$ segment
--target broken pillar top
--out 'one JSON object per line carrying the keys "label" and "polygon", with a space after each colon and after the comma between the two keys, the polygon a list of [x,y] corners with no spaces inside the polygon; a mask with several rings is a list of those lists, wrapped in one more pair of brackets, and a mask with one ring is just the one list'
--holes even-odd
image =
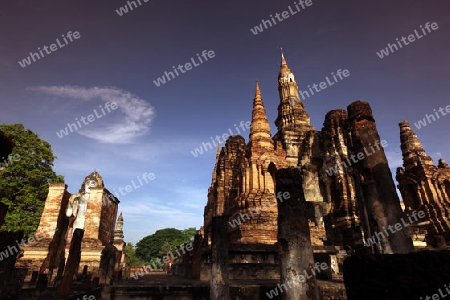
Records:
{"label": "broken pillar top", "polygon": [[359,100],[348,105],[347,109],[349,117],[349,121],[356,121],[364,119],[366,119],[370,121],[375,122],[370,105],[368,102]]}

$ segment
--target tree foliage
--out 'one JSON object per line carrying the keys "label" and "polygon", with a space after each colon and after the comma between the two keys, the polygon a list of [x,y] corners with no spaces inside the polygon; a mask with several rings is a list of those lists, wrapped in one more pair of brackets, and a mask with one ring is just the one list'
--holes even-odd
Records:
{"label": "tree foliage", "polygon": [[192,228],[189,228],[182,230],[183,234],[184,235],[186,239],[189,239],[186,241],[193,241],[194,239],[195,233],[196,235],[197,229],[194,227],[190,227]]}
{"label": "tree foliage", "polygon": [[38,135],[30,130],[26,130],[22,124],[0,124],[0,131],[2,131],[13,141],[15,145],[8,161],[8,166],[0,170],[0,201],[8,205],[9,207],[2,230],[11,231],[23,230],[26,236],[32,236],[36,231],[48,192],[48,183],[64,183],[64,177],[60,175],[56,175],[53,170],[53,161],[57,158],[53,154],[50,143],[40,139]]}
{"label": "tree foliage", "polygon": [[131,266],[139,266],[146,263],[145,262],[143,259],[142,259],[136,256],[136,250],[132,243],[127,243],[125,247],[125,253],[127,257],[127,264]]}
{"label": "tree foliage", "polygon": [[150,266],[154,269],[161,269],[163,265],[162,260],[156,257],[152,257],[150,260],[146,260],[142,259],[136,255],[136,249],[133,245],[132,243],[127,243],[125,247],[125,253],[127,256],[127,265],[130,266]]}
{"label": "tree foliage", "polygon": [[161,258],[169,252],[175,253],[177,248],[178,248],[185,243],[192,241],[195,234],[196,230],[195,228],[191,228],[180,230],[173,228],[166,228],[164,229],[158,230],[153,234],[145,237],[139,241],[136,245],[136,255],[140,258],[146,260],[153,258]]}

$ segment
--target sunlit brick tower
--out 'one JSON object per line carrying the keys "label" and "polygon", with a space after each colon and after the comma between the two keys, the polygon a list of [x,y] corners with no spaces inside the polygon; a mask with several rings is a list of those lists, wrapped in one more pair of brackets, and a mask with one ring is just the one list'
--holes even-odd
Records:
{"label": "sunlit brick tower", "polygon": [[305,105],[299,96],[297,84],[293,73],[289,68],[287,64],[283,53],[281,51],[281,64],[278,79],[278,88],[280,100],[278,108],[278,115],[275,121],[278,131],[273,138],[276,141],[281,141],[286,151],[286,160],[290,166],[297,167],[299,155],[302,149],[302,144],[307,132],[315,129],[310,124],[310,118],[305,109]]}
{"label": "sunlit brick tower", "polygon": [[[233,136],[228,139],[225,145],[217,154],[212,183],[208,193],[208,202],[205,208],[204,220],[205,247],[209,249],[211,241],[211,221],[213,216],[229,215],[228,231],[230,244],[229,253],[231,270],[230,279],[243,279],[251,273],[258,278],[275,278],[279,276],[275,261],[276,251],[275,244],[277,240],[277,208],[275,196],[275,182],[274,175],[277,169],[288,166],[284,159],[286,155],[280,143],[277,148],[271,137],[270,126],[268,122],[258,82],[256,84],[249,140],[248,144],[245,144],[245,139],[240,136]],[[247,264],[245,274],[240,269],[243,263]],[[208,274],[201,273],[202,278],[207,278]],[[250,272],[253,267],[254,272]]]}
{"label": "sunlit brick tower", "polygon": [[273,138],[275,142],[281,144],[286,152],[286,161],[290,167],[297,167],[301,169],[303,191],[306,201],[311,202],[310,222],[312,243],[317,246],[323,245],[323,241],[326,237],[323,219],[323,215],[327,213],[330,205],[326,203],[319,178],[321,163],[320,132],[310,125],[310,117],[306,111],[304,102],[300,99],[299,94],[298,86],[293,73],[288,66],[286,60],[281,50],[281,63],[278,78],[278,88],[280,100],[278,107],[278,115],[275,121],[278,131]]}
{"label": "sunlit brick tower", "polygon": [[275,244],[277,237],[276,225],[277,213],[277,209],[275,197],[275,180],[274,176],[276,169],[285,165],[282,149],[275,150],[274,142],[271,138],[270,126],[266,114],[258,82],[256,82],[255,95],[253,103],[252,119],[246,155],[240,171],[242,178],[240,192],[235,201],[230,201],[228,209],[231,216],[230,220],[236,219],[245,213],[249,215],[249,209],[264,207],[263,209],[256,209],[262,213],[250,218],[251,219],[234,228],[229,228],[230,238],[230,243],[239,243],[246,244],[250,243]]}
{"label": "sunlit brick tower", "polygon": [[86,265],[89,273],[100,278],[100,282],[108,284],[113,277],[116,254],[116,249],[113,245],[114,232],[119,200],[105,188],[102,178],[98,173],[94,171],[86,177],[82,184],[78,194],[70,194],[67,190],[67,184],[49,184],[49,191],[36,234],[41,239],[37,242],[24,246],[24,256],[17,262],[16,267],[25,267],[29,269],[28,277],[34,271],[47,275],[49,284],[53,282],[55,278],[60,278],[63,272],[74,230],[78,228],[84,230],[81,246],[81,259],[78,272],[81,272]]}
{"label": "sunlit brick tower", "polygon": [[[435,166],[431,157],[427,155],[421,143],[407,121],[403,121],[399,124],[400,128],[400,137],[403,160],[403,168],[397,168],[397,173],[396,178],[399,183],[398,187],[401,193],[405,206],[405,211],[409,212],[413,210],[421,210],[426,213],[426,217],[419,223],[413,225],[414,235],[421,236],[425,231],[428,245],[436,247],[443,247],[450,244],[450,168],[446,162],[442,159],[439,160],[438,166]],[[420,243],[423,239],[416,241]]]}

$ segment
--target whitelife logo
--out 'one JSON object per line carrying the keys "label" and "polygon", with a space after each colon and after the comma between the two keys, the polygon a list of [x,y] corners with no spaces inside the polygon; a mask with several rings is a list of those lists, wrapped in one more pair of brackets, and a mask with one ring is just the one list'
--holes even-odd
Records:
{"label": "whitelife logo", "polygon": [[[8,245],[4,252],[0,250],[0,261],[2,261],[10,256],[16,256],[22,249],[24,245],[30,245],[36,241],[39,241],[43,238],[36,235],[33,236],[35,237],[30,237],[27,239],[23,238],[20,242],[16,240],[17,247],[13,245],[13,246]],[[11,254],[8,254],[8,250],[9,252]]]}
{"label": "whitelife logo", "polygon": [[439,300],[446,297],[450,295],[449,285],[448,287],[447,284],[444,284],[445,290],[446,290],[448,294],[443,294],[442,290],[440,287],[438,290],[439,294],[436,293],[431,296],[426,295],[426,297],[425,298],[421,297],[420,296],[420,300]]}
{"label": "whitelife logo", "polygon": [[[225,133],[221,136],[216,135],[215,139],[212,138],[214,137],[210,137],[211,140],[215,147],[217,147],[217,145],[214,140],[217,140],[219,144],[225,144],[227,138],[234,135],[234,134],[231,129],[230,127],[227,131],[231,134]],[[196,157],[200,154],[204,154],[203,149],[204,147],[206,153],[208,150],[207,146],[209,146],[209,149],[213,149],[213,146],[208,142],[203,142],[200,146],[199,148],[195,148],[194,151],[190,151],[193,156]],[[245,129],[244,126],[248,129],[250,129],[251,123],[250,121],[246,121],[244,125],[244,121],[240,121],[239,127],[240,127],[244,133]],[[237,134],[241,134],[236,124],[234,124]],[[223,141],[219,140],[222,136]]]}
{"label": "whitelife logo", "polygon": [[[317,274],[328,269],[328,265],[324,262],[321,263],[317,262],[316,262],[313,268],[311,264],[310,265],[308,269],[309,270],[303,270],[304,275],[299,275],[298,279],[301,283],[305,283],[307,279],[309,279],[316,275],[314,268],[317,272]],[[266,294],[270,300],[282,293],[288,290],[288,287],[291,288],[293,287],[289,281],[287,287],[286,284],[279,284],[273,289],[266,293]],[[319,269],[319,265],[320,263],[320,268]],[[279,289],[280,293],[278,291]]]}
{"label": "whitelife logo", "polygon": [[85,295],[81,298],[77,298],[77,300],[96,300],[96,297],[93,295],[88,295],[90,296]]}
{"label": "whitelife logo", "polygon": [[[368,152],[365,146],[363,149],[364,153],[360,152],[356,154],[352,154],[348,157],[346,161],[347,161],[348,165],[343,161],[326,170],[322,177],[331,176],[334,174],[339,174],[339,170],[340,170],[339,166],[341,163],[344,168],[347,168],[352,165],[352,161],[356,164],[357,162],[362,160],[370,156],[376,152],[374,148],[374,145],[377,149],[377,151],[381,150],[380,145],[384,148],[388,146],[388,145],[387,141],[383,140],[381,142],[378,140],[374,143],[373,147],[371,143],[369,143],[369,145],[372,150],[372,152]],[[357,159],[354,158],[356,157]]]}
{"label": "whitelife logo", "polygon": [[[25,69],[26,66],[31,64],[31,58],[35,63],[36,59],[40,59],[44,57],[44,55],[43,50],[44,50],[46,54],[50,54],[65,46],[69,44],[69,43],[66,39],[66,37],[73,43],[73,39],[78,39],[81,37],[79,32],[77,31],[73,32],[69,31],[66,36],[62,35],[63,38],[65,42],[65,44],[61,44],[61,43],[58,38],[56,40],[59,47],[59,49],[56,44],[51,44],[48,48],[45,44],[43,48],[43,49],[39,47],[38,48],[39,53],[35,53],[31,52],[29,56],[21,61],[18,62],[21,67]],[[52,51],[48,51],[49,48]],[[41,56],[38,56],[40,52]]]}
{"label": "whitelife logo", "polygon": [[2,170],[12,165],[13,165],[14,160],[15,162],[20,161],[20,155],[18,154],[13,154],[15,155],[10,154],[7,158],[3,157],[2,158],[0,161],[0,170]]}
{"label": "whitelife logo", "polygon": [[[335,84],[336,83],[341,82],[335,77],[337,76],[339,77],[341,81],[345,78],[349,77],[350,73],[348,69],[347,69],[342,70],[340,69],[336,71],[336,76],[333,71],[331,73],[333,77],[334,81],[334,82],[330,81],[330,80],[327,75],[326,78],[325,76],[326,81],[321,82],[318,84],[314,83],[312,86],[308,85],[309,90],[311,94],[311,95],[306,91],[299,90],[299,93],[303,100],[310,97],[315,94],[314,93],[313,88],[317,93]],[[301,101],[298,99],[294,100],[297,101]]]}
{"label": "whitelife logo", "polygon": [[[399,222],[400,223],[396,223],[393,227],[392,225],[388,225],[388,228],[383,228],[383,230],[386,235],[386,236],[381,232],[376,232],[372,237],[368,238],[366,243],[365,244],[366,247],[371,247],[369,246],[374,245],[389,236],[387,229],[393,234],[398,231],[402,230],[403,228],[401,223]],[[418,221],[418,218],[422,219],[426,216],[424,211],[420,211],[418,212],[414,210],[414,211],[411,212],[411,215],[407,214],[410,223],[406,224],[403,218],[400,219],[402,223],[405,228],[409,226],[415,222]],[[414,221],[410,218],[413,217]],[[375,239],[378,238],[378,241]]]}
{"label": "whitelife logo", "polygon": [[[424,28],[420,24],[420,28],[421,28],[424,35],[420,35],[417,31],[418,30],[414,30],[415,36],[414,34],[410,34],[406,39],[406,37],[402,36],[401,40],[405,46],[408,45],[416,40],[416,36],[418,40],[419,39],[427,35],[427,34]],[[379,51],[381,52],[376,52],[376,53],[380,58],[381,59],[390,54],[389,51],[390,50],[392,54],[394,51],[398,51],[399,49],[395,43],[393,44],[388,43],[386,48],[381,50]],[[437,23],[435,22],[432,23],[428,22],[425,25],[426,30],[427,28],[428,33],[432,33],[431,32],[430,28],[434,30],[436,30],[439,28]],[[396,39],[397,43],[400,48],[403,48],[401,43],[397,37]],[[409,43],[405,40],[408,39]]]}
{"label": "whitelife logo", "polygon": [[[280,22],[292,16],[312,5],[312,0],[307,0],[305,1],[301,0],[297,2],[294,2],[295,8],[296,6],[297,11],[295,11],[290,7],[292,6],[288,6],[289,11],[284,11],[280,14],[281,13],[276,13],[275,16],[279,22]],[[270,20],[266,20],[262,19],[261,24],[250,29],[251,32],[255,35],[259,34],[257,33],[262,33],[264,29],[262,28],[268,29],[268,25],[272,26],[277,24],[276,21],[272,15],[270,15],[272,22]],[[301,10],[299,6],[299,4],[302,8]],[[273,21],[273,25],[272,24]]]}
{"label": "whitelife logo", "polygon": [[[136,176],[140,184],[141,185],[136,185],[133,178],[130,185],[126,185],[125,187],[126,188],[119,187],[118,189],[119,191],[121,196],[125,196],[127,193],[131,193],[132,191],[137,189],[144,185],[139,175]],[[149,184],[148,183],[156,178],[154,173],[148,173],[146,172],[142,174],[142,178],[145,182],[145,184]],[[118,196],[115,195],[120,194],[116,192],[116,189],[114,189],[112,194],[108,195],[108,198],[116,197]],[[125,189],[125,193],[124,190],[124,188]]]}
{"label": "whitelife logo", "polygon": [[[205,61],[208,61],[208,57],[210,58],[214,58],[215,54],[213,50],[203,50],[201,57],[197,52],[197,56],[200,63],[198,64],[197,65],[194,59],[195,58],[191,58],[192,63],[193,64],[189,62],[184,64],[185,71],[184,69],[183,71],[183,65],[179,64],[178,67],[173,66],[173,69],[176,75],[179,76],[177,69],[182,73],[186,73],[188,71],[192,69],[192,64],[195,68],[203,63],[203,60],[200,58],[203,57]],[[165,71],[164,75],[156,80],[153,81],[158,88],[161,84],[166,84],[166,77],[169,82],[171,79],[175,79],[175,76],[173,72],[169,71],[169,72]],[[169,76],[170,75],[174,78],[170,78]]]}
{"label": "whitelife logo", "polygon": [[[126,13],[128,13],[128,7],[126,6],[128,5],[130,9],[130,11],[133,10],[132,3],[134,6],[134,8],[137,8],[138,6],[135,1],[127,1],[127,4],[122,7],[121,7],[118,9],[116,11],[119,16],[121,16]],[[139,3],[139,7],[140,6],[142,5],[141,1],[141,0],[139,0],[136,1]],[[142,0],[145,3],[149,1],[150,0]]]}
{"label": "whitelife logo", "polygon": [[[421,127],[425,127],[427,124],[426,119],[430,125],[431,121],[436,121],[436,119],[432,113],[431,115],[425,114],[425,118],[424,118],[416,123],[414,123],[417,129],[421,129]],[[450,105],[448,105],[445,107],[446,113],[444,112],[444,108],[442,107],[441,107],[437,110],[443,115],[441,116],[446,116],[448,112],[449,114],[450,112]],[[436,109],[433,109],[437,119],[440,119],[438,112],[437,113]]]}
{"label": "whitelife logo", "polygon": [[[69,134],[69,129],[71,133],[72,132],[77,130],[83,126],[80,123],[81,120],[85,126],[89,124],[89,122],[93,122],[97,119],[101,118],[101,117],[106,115],[106,113],[102,106],[100,105],[101,110],[103,114],[102,116],[98,114],[96,109],[92,110],[97,118],[95,118],[93,114],[88,115],[87,118],[83,117],[85,116],[80,117],[79,121],[78,118],[75,119],[79,127],[77,127],[75,123],[67,123],[67,127],[66,127],[58,132],[56,132],[56,135],[61,139]],[[104,105],[109,114],[111,111],[111,109],[114,110],[118,108],[118,106],[116,102],[111,102],[113,103],[106,102],[105,105]],[[88,123],[86,123],[86,119],[87,119]]]}

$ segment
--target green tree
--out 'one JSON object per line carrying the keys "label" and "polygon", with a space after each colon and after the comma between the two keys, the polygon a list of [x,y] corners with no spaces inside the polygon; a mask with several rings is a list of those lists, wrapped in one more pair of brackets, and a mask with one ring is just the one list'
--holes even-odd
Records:
{"label": "green tree", "polygon": [[131,244],[130,242],[126,244],[125,249],[125,253],[127,257],[127,264],[131,266],[141,266],[144,262],[142,259],[136,256],[136,250],[132,243]]}
{"label": "green tree", "polygon": [[167,241],[165,241],[161,248],[161,253],[165,255],[167,255],[172,249],[172,248],[169,242]]}
{"label": "green tree", "polygon": [[195,233],[196,235],[197,229],[194,227],[190,227],[192,228],[188,228],[183,230],[182,231],[184,235],[188,242],[189,241],[193,241],[194,239]]}
{"label": "green tree", "polygon": [[189,228],[184,230],[180,230],[173,228],[166,228],[164,229],[158,230],[153,234],[145,237],[139,241],[136,245],[136,255],[142,259],[149,260],[156,257],[161,259],[169,252],[175,253],[177,248],[178,248],[182,245],[191,241],[193,237],[192,231],[195,235],[195,228]]}
{"label": "green tree", "polygon": [[0,201],[9,206],[8,210],[2,230],[11,231],[16,231],[20,230],[24,231],[25,237],[32,236],[37,229],[48,192],[48,183],[63,183],[65,178],[61,175],[56,175],[53,169],[53,161],[57,158],[53,154],[51,147],[49,143],[39,138],[37,134],[28,129],[26,130],[22,124],[0,124],[0,131],[2,131],[13,141],[15,145],[7,163],[7,167],[0,170]]}

